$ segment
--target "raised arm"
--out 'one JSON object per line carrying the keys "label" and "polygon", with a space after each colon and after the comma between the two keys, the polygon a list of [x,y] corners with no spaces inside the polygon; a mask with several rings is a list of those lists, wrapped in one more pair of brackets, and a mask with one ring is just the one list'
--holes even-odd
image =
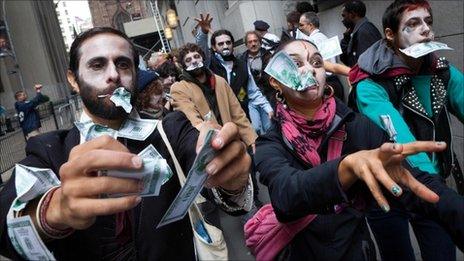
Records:
{"label": "raised arm", "polygon": [[208,12],[206,15],[202,14],[200,14],[200,18],[194,18],[197,23],[196,28],[200,27],[200,30],[197,30],[195,37],[196,43],[202,49],[205,54],[205,61],[207,66],[209,67],[211,59],[211,54],[210,49],[208,45],[208,35],[210,32],[212,33],[211,23],[213,19]]}

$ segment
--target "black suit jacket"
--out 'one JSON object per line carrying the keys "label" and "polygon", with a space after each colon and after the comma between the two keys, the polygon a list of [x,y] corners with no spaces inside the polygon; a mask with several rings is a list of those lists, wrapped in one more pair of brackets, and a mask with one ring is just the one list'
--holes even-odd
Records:
{"label": "black suit jacket", "polygon": [[[140,204],[131,211],[132,239],[127,243],[122,245],[117,242],[115,236],[115,215],[98,217],[94,225],[87,229],[74,232],[71,236],[61,240],[56,240],[45,244],[58,260],[95,260],[100,259],[123,260],[133,259],[142,260],[191,260],[195,259],[194,249],[192,241],[193,236],[188,216],[181,220],[157,229],[157,225],[180,189],[179,182],[176,173],[172,178],[162,186],[159,196],[144,198]],[[29,166],[52,169],[57,175],[62,164],[66,162],[72,148],[79,144],[80,138],[79,131],[75,127],[69,130],[64,130],[47,133],[30,139],[26,146],[27,157],[19,163]],[[185,173],[190,169],[196,155],[195,149],[198,136],[198,132],[190,123],[182,112],[172,112],[163,119],[163,126],[170,142]],[[14,173],[0,195],[0,254],[15,259],[21,259],[12,246],[7,233],[6,217],[9,208],[16,195],[14,180],[16,175]],[[168,151],[156,129],[145,141],[126,140],[128,149],[133,153],[138,153],[151,143],[166,160],[175,173],[175,168]]]}

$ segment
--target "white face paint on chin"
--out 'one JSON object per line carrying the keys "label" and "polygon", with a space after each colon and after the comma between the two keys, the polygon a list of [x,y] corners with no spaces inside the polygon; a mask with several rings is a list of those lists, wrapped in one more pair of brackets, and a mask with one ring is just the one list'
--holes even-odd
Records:
{"label": "white face paint on chin", "polygon": [[414,44],[424,42],[431,41],[435,38],[432,29],[433,20],[428,10],[421,7],[416,9],[408,11],[404,11],[401,18],[400,23],[399,29],[397,37],[397,47],[403,49],[408,47]]}

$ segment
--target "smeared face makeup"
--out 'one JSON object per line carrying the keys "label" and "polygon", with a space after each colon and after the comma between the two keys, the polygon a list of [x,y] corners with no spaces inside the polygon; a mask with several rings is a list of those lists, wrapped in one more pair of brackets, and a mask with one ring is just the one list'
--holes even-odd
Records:
{"label": "smeared face makeup", "polygon": [[302,75],[309,73],[316,79],[316,83],[303,91],[297,91],[282,85],[282,93],[289,104],[299,104],[305,106],[319,104],[322,100],[326,83],[326,79],[324,66],[322,57],[315,47],[310,43],[302,41],[296,41],[287,45],[283,50],[288,53],[297,66],[298,68],[298,72]]}
{"label": "smeared face makeup", "polygon": [[118,119],[126,116],[128,114],[120,107],[116,107],[109,98],[115,89],[122,86],[130,93],[135,93],[133,80],[136,76],[133,58],[130,45],[126,40],[118,36],[110,34],[101,34],[88,39],[81,45],[80,50],[82,54],[79,61],[79,73],[76,77],[77,88],[84,104],[91,113],[99,117],[107,119]]}
{"label": "smeared face makeup", "polygon": [[216,37],[215,41],[216,41],[215,45],[213,47],[214,50],[222,56],[225,57],[229,56],[233,54],[233,43],[231,37],[225,34],[224,34]]}
{"label": "smeared face makeup", "polygon": [[195,77],[203,73],[203,66],[204,68],[203,57],[197,52],[189,52],[184,58],[184,60],[185,70]]}
{"label": "smeared face makeup", "polygon": [[434,34],[432,30],[433,19],[428,10],[422,7],[420,7],[413,10],[407,10],[403,12],[400,22],[399,30],[396,37],[395,42],[397,47],[403,49],[408,47],[414,44],[419,43],[430,41],[434,40]]}

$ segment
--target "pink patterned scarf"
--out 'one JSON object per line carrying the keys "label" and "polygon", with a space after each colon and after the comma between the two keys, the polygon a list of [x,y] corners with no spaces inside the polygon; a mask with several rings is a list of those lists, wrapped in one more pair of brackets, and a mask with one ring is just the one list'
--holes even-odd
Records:
{"label": "pink patterned scarf", "polygon": [[300,158],[313,166],[320,165],[320,157],[317,150],[322,140],[323,136],[329,128],[335,115],[336,109],[336,103],[334,97],[329,98],[325,99],[320,108],[316,112],[312,120],[308,120],[301,114],[292,109],[285,106],[282,103],[278,102],[276,106],[276,116],[280,121],[282,133],[291,144]]}

